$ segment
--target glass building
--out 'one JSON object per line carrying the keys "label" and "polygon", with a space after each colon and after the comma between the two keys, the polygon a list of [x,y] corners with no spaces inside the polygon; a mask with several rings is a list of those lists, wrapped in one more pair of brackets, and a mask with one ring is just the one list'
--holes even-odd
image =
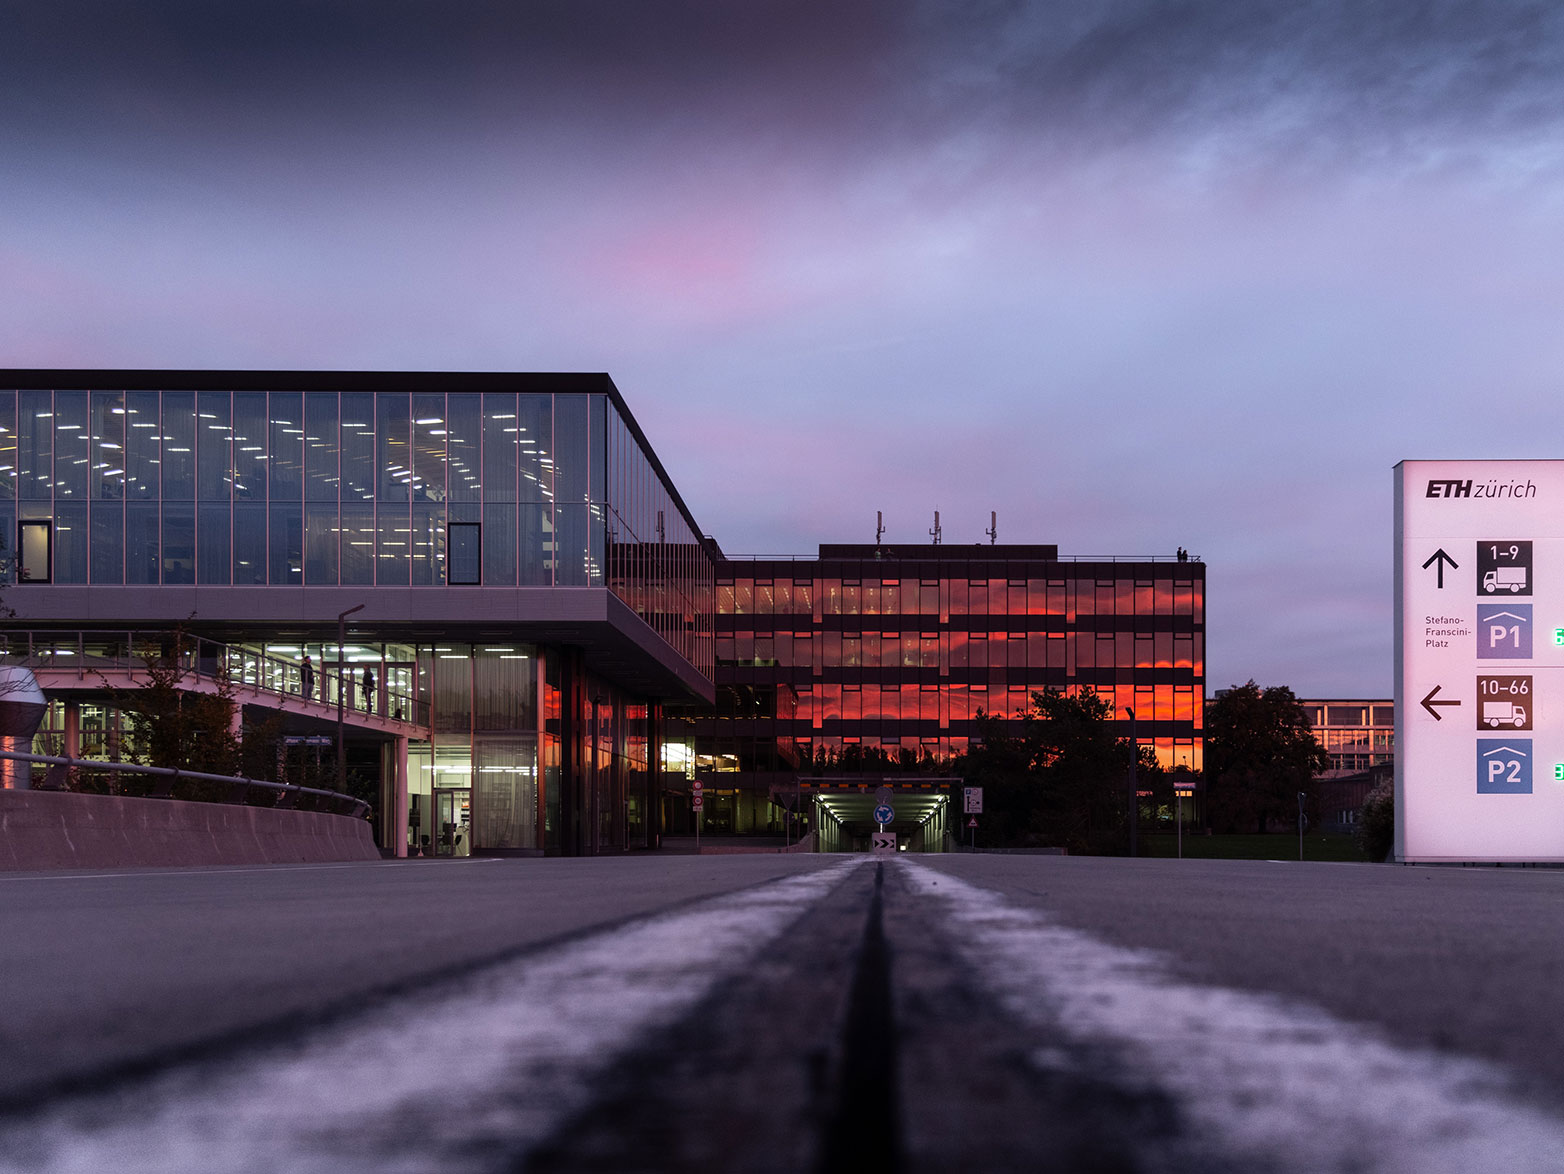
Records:
{"label": "glass building", "polygon": [[[142,630],[180,626],[270,664],[348,662],[359,675],[362,703],[415,728],[382,741],[381,843],[400,854],[458,826],[468,850],[598,852],[655,844],[654,791],[664,704],[708,704],[713,698],[714,553],[607,375],[292,372],[11,371],[0,373],[0,534],[7,542],[4,576],[19,631]],[[339,649],[337,617],[361,605]]]}
{"label": "glass building", "polygon": [[715,708],[685,711],[665,749],[670,827],[688,819],[680,780],[703,779],[706,829],[739,833],[778,831],[781,812],[776,800],[790,792],[799,776],[937,771],[965,752],[977,732],[976,715],[1013,716],[1024,713],[1035,690],[1089,691],[1109,701],[1123,737],[1133,732],[1167,769],[1201,770],[1204,697],[1205,565],[1182,553],[1163,559],[1061,559],[1055,545],[820,546],[817,559],[723,559],[716,564]]}

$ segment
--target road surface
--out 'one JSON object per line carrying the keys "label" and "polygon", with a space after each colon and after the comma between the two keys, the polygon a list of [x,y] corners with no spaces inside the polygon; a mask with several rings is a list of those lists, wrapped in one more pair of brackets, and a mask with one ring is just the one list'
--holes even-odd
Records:
{"label": "road surface", "polygon": [[892,858],[783,856],[375,863],[329,867],[0,877],[4,1012],[0,1022],[0,1171],[848,1170],[1383,1171],[1555,1170],[1564,1164],[1564,1039],[1556,1009],[1564,967],[1564,871],[963,855]]}

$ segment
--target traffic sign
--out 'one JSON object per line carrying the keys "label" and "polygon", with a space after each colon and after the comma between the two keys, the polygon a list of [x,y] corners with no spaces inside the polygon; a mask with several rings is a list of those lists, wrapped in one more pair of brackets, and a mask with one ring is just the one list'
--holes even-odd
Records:
{"label": "traffic sign", "polygon": [[893,801],[894,794],[892,788],[887,785],[882,785],[875,791],[875,801],[877,806],[889,806]]}
{"label": "traffic sign", "polygon": [[970,818],[967,823],[966,827],[973,829],[977,828],[978,822],[976,818]]}
{"label": "traffic sign", "polygon": [[886,855],[894,855],[897,850],[897,838],[895,833],[887,832],[876,832],[871,834],[871,854],[877,856]]}
{"label": "traffic sign", "polygon": [[695,779],[691,781],[691,789],[693,794],[700,795],[703,791],[703,782],[699,779]]}
{"label": "traffic sign", "polygon": [[874,821],[882,826],[893,822],[895,817],[893,808],[886,804],[881,804],[875,808],[873,815]]}
{"label": "traffic sign", "polygon": [[1396,860],[1408,861],[1564,862],[1564,771],[1564,646],[1558,635],[1564,628],[1564,461],[1403,461],[1395,472],[1396,704],[1395,756]]}
{"label": "traffic sign", "polygon": [[692,809],[698,811],[702,810],[704,805],[704,796],[699,793],[695,793],[692,798]]}
{"label": "traffic sign", "polygon": [[983,787],[965,787],[963,790],[964,814],[983,814]]}

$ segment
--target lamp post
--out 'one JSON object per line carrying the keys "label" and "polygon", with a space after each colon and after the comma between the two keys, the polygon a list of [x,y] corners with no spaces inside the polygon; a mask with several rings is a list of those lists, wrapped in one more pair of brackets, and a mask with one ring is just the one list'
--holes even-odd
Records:
{"label": "lamp post", "polygon": [[1138,754],[1137,727],[1135,709],[1126,707],[1126,711],[1130,720],[1130,738],[1132,755],[1129,776],[1129,855],[1134,858],[1137,854],[1138,808],[1138,780],[1137,776]]}
{"label": "lamp post", "polygon": [[364,608],[365,604],[360,604],[339,614],[337,618],[338,629],[337,686],[337,729],[336,733],[337,773],[337,788],[339,792],[346,793],[345,743],[344,738],[344,702],[343,679],[345,660],[345,622],[348,617]]}

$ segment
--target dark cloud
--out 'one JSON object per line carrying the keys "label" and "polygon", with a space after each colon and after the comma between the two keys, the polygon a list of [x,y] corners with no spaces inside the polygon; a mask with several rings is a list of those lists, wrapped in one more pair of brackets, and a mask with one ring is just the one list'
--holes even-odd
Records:
{"label": "dark cloud", "polygon": [[825,151],[843,140],[913,142],[964,132],[1083,142],[1194,134],[1235,125],[1290,149],[1302,138],[1364,150],[1396,149],[1431,124],[1493,135],[1555,124],[1564,33],[1552,6],[1515,0],[1376,3],[1371,0],[1231,0],[1039,3],[951,0],[912,5],[886,0],[682,0],[676,3],[564,0],[469,4],[276,0],[261,5],[186,0],[159,4],[22,4],[6,13],[0,89],[14,118],[156,136],[194,127],[294,138],[344,122],[377,125],[388,135],[413,124],[455,133],[521,121],[670,129],[672,133],[813,137]]}

